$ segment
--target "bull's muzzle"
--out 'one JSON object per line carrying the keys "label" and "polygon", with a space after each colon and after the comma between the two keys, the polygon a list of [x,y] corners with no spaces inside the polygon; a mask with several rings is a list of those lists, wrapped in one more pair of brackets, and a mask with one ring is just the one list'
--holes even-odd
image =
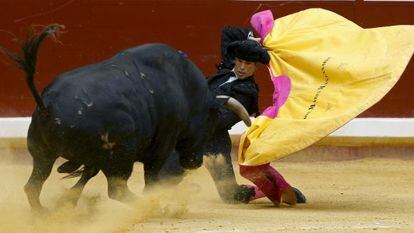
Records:
{"label": "bull's muzzle", "polygon": [[191,155],[193,156],[184,157],[180,157],[180,162],[181,166],[185,169],[196,169],[200,167],[202,165],[203,161],[203,156],[199,156],[193,155],[195,156]]}

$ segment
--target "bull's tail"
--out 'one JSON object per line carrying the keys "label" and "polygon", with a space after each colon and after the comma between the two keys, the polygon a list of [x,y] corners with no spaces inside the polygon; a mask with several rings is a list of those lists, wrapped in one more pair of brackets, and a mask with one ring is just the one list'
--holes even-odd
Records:
{"label": "bull's tail", "polygon": [[61,165],[57,168],[58,173],[68,173],[68,175],[64,176],[62,179],[78,177],[79,176],[83,173],[84,169],[85,168],[81,166],[83,165],[72,161],[67,161]]}
{"label": "bull's tail", "polygon": [[58,167],[57,171],[60,173],[69,173],[65,176],[61,178],[64,179],[79,177],[79,176],[86,177],[89,179],[96,175],[99,171],[99,168],[94,166],[85,166],[79,163],[71,161],[67,161]]}
{"label": "bull's tail", "polygon": [[71,172],[67,175],[66,174],[63,178],[62,176],[62,179],[66,179],[78,177],[82,175],[84,173],[85,169],[83,166],[82,168],[80,168],[76,170]]}
{"label": "bull's tail", "polygon": [[100,170],[98,167],[92,166],[82,166],[82,167],[71,172],[67,175],[62,178],[63,179],[73,178],[77,177],[82,176],[80,180],[84,179],[83,180],[82,182],[86,182],[83,184],[86,184],[87,180],[88,180],[95,176]]}
{"label": "bull's tail", "polygon": [[34,77],[36,70],[36,64],[38,52],[40,45],[44,39],[48,36],[50,36],[55,39],[57,33],[65,26],[57,24],[50,24],[52,25],[45,26],[40,33],[31,33],[25,41],[21,45],[22,53],[16,53],[7,49],[0,47],[0,52],[6,55],[12,60],[17,63],[18,67],[23,70],[26,74],[26,81],[39,108],[44,111],[46,110],[45,106],[37,89],[34,83]]}

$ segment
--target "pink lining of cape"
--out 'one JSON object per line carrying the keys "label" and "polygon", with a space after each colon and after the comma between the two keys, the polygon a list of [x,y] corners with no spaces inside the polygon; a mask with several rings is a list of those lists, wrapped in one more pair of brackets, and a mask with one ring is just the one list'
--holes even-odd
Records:
{"label": "pink lining of cape", "polygon": [[[272,71],[270,67],[268,67],[272,82],[274,86],[273,99],[273,105],[269,107],[261,114],[272,119],[276,117],[280,107],[285,103],[290,93],[291,87],[291,83],[290,78],[286,75],[281,75],[277,77],[274,76]],[[250,22],[252,26],[261,38],[262,44],[266,37],[271,31],[274,24],[274,20],[272,12],[270,10],[266,10],[254,14],[251,18]]]}

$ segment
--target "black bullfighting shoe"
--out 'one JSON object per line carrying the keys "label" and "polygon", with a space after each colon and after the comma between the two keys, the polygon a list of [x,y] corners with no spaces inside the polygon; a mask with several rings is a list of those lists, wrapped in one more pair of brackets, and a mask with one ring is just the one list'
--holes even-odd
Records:
{"label": "black bullfighting shoe", "polygon": [[281,202],[285,203],[289,205],[294,205],[297,203],[297,199],[295,191],[293,187],[288,186],[288,187],[285,188],[281,194],[279,203],[278,203],[274,200],[271,201],[278,207],[280,203]]}
{"label": "black bullfighting shoe", "polygon": [[245,203],[245,204],[249,203],[252,197],[255,196],[255,191],[253,186],[243,185],[239,185],[234,194],[234,199],[236,203]]}
{"label": "black bullfighting shoe", "polygon": [[306,198],[302,192],[298,189],[294,187],[292,187],[295,193],[297,200],[297,204],[301,204],[306,203],[307,199],[306,201]]}

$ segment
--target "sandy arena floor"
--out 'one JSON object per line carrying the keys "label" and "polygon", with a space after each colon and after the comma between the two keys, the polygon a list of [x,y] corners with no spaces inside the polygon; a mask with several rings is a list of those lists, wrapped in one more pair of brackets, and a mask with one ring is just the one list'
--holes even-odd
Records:
{"label": "sandy arena floor", "polygon": [[[63,176],[54,170],[51,176],[45,184],[41,198],[43,204],[52,211],[49,215],[38,217],[31,214],[23,189],[31,171],[31,164],[0,161],[0,233],[81,233],[194,232],[204,233],[235,232],[414,232],[414,159],[382,158],[363,158],[345,161],[281,162],[274,164],[291,184],[301,189],[308,198],[308,203],[292,207],[284,206],[275,209],[267,199],[262,199],[246,205],[233,205],[223,204],[217,194],[211,179],[204,168],[191,172],[180,186],[172,189],[155,192],[144,196],[140,193],[143,187],[142,167],[137,163],[133,176],[129,182],[131,189],[140,196],[140,200],[131,207],[119,203],[107,198],[105,177],[101,173],[88,184],[78,206],[74,209],[69,207],[57,209],[53,206],[61,193],[73,184],[75,180],[59,180]],[[248,182],[239,177],[242,184]]]}

